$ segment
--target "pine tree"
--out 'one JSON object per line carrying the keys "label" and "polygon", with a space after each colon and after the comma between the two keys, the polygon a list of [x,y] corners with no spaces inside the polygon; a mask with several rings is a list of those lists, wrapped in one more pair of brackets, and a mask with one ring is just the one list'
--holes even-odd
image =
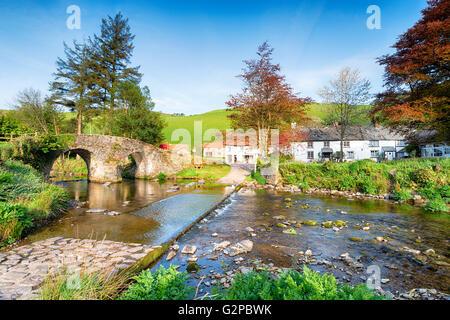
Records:
{"label": "pine tree", "polygon": [[94,35],[94,38],[90,40],[91,45],[94,49],[95,70],[96,76],[97,96],[102,102],[105,109],[109,109],[109,119],[113,122],[113,115],[118,97],[120,84],[125,81],[131,81],[134,83],[139,83],[142,75],[139,72],[139,67],[129,67],[130,61],[134,47],[133,42],[134,36],[131,32],[128,24],[128,20],[123,17],[121,13],[117,13],[114,18],[110,16],[102,20],[101,31],[100,35]]}
{"label": "pine tree", "polygon": [[64,42],[65,58],[58,58],[56,63],[57,69],[54,81],[50,83],[50,90],[52,94],[50,98],[51,102],[57,104],[67,107],[77,112],[77,134],[82,134],[82,127],[83,115],[86,109],[93,106],[93,98],[95,95],[93,67],[91,51],[85,43],[78,43],[74,40],[72,49]]}

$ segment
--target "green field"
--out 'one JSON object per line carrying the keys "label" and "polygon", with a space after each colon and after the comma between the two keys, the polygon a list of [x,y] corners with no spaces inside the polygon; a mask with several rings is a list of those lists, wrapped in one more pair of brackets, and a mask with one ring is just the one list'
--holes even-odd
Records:
{"label": "green field", "polygon": [[[178,116],[163,113],[162,116],[168,125],[163,131],[166,141],[170,143],[184,143],[181,139],[177,138],[175,130],[180,129],[187,129],[191,138],[191,145],[193,145],[194,133],[194,125],[196,121],[201,121],[203,135],[207,129],[213,129],[224,130],[230,128],[230,121],[227,116],[231,113],[225,109],[219,109],[200,114],[185,116]],[[105,125],[105,120],[103,114],[90,119],[84,118],[83,133],[88,134],[107,134],[108,129]],[[312,120],[305,125],[312,126],[322,125],[322,122],[325,118],[325,111],[321,104],[311,104],[308,111],[307,116]],[[63,115],[63,122],[61,126],[65,131],[68,127],[75,131],[76,123],[76,112],[65,112]],[[370,122],[367,116],[362,116],[359,124],[369,124]]]}

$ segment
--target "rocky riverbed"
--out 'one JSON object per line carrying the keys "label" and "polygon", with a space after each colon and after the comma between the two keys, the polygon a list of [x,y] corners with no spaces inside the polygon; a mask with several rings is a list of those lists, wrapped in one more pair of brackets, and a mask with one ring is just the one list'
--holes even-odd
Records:
{"label": "rocky riverbed", "polygon": [[287,268],[301,269],[303,265],[322,273],[327,272],[333,274],[340,282],[355,285],[365,283],[373,274],[374,267],[379,271],[379,291],[389,294],[395,299],[449,299],[449,221],[446,217],[430,216],[411,206],[394,205],[390,202],[349,200],[345,199],[319,198],[273,190],[256,190],[252,188],[242,188],[228,203],[204,220],[199,226],[182,237],[158,264],[176,264],[192,272],[192,285],[199,285],[198,298],[210,294],[212,286],[219,284],[227,288],[236,274],[257,270],[267,269],[276,275]]}

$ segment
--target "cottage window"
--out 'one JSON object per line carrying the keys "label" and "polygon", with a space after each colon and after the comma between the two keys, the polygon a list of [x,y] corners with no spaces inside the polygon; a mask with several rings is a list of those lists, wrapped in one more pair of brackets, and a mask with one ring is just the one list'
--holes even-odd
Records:
{"label": "cottage window", "polygon": [[309,160],[314,159],[314,152],[312,151],[308,151],[307,156],[307,157]]}
{"label": "cottage window", "polygon": [[324,147],[330,147],[330,142],[328,141],[324,141]]}
{"label": "cottage window", "polygon": [[354,159],[354,151],[348,151],[347,154],[347,158],[350,159]]}
{"label": "cottage window", "polygon": [[371,140],[369,146],[372,147],[379,147],[379,141],[377,141],[373,140],[372,142]]}
{"label": "cottage window", "polygon": [[307,147],[309,148],[313,148],[313,142],[307,142]]}
{"label": "cottage window", "polygon": [[212,157],[212,152],[206,152],[206,156],[208,157]]}
{"label": "cottage window", "polygon": [[343,144],[344,148],[349,148],[350,146],[350,142],[348,141],[344,141]]}
{"label": "cottage window", "polygon": [[379,156],[379,151],[377,150],[371,150],[371,157],[374,158],[378,158]]}

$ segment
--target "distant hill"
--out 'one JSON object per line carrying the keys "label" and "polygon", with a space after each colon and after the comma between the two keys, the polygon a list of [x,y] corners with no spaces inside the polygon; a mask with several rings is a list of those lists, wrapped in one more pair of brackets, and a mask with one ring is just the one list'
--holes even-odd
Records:
{"label": "distant hill", "polygon": [[[227,116],[231,113],[225,109],[219,109],[196,115],[183,116],[161,113],[163,118],[167,123],[167,127],[162,131],[168,143],[181,143],[176,139],[172,139],[172,135],[176,129],[187,129],[191,136],[191,142],[193,145],[194,131],[194,125],[195,121],[202,121],[202,129],[203,133],[209,129],[225,130],[231,127],[230,121]],[[102,134],[108,132],[107,128],[105,128],[103,118],[102,116],[98,116],[89,121],[85,121],[83,128],[83,132],[89,134]],[[311,119],[311,121],[305,125],[314,126],[320,126],[325,118],[325,113],[321,104],[313,104],[309,108],[308,115]],[[71,122],[73,127],[76,121],[76,113],[72,112],[64,112],[64,121],[67,127]],[[360,122],[362,125],[369,124],[369,120],[367,116],[363,116]],[[5,112],[9,112],[6,110],[0,110],[0,115]]]}

